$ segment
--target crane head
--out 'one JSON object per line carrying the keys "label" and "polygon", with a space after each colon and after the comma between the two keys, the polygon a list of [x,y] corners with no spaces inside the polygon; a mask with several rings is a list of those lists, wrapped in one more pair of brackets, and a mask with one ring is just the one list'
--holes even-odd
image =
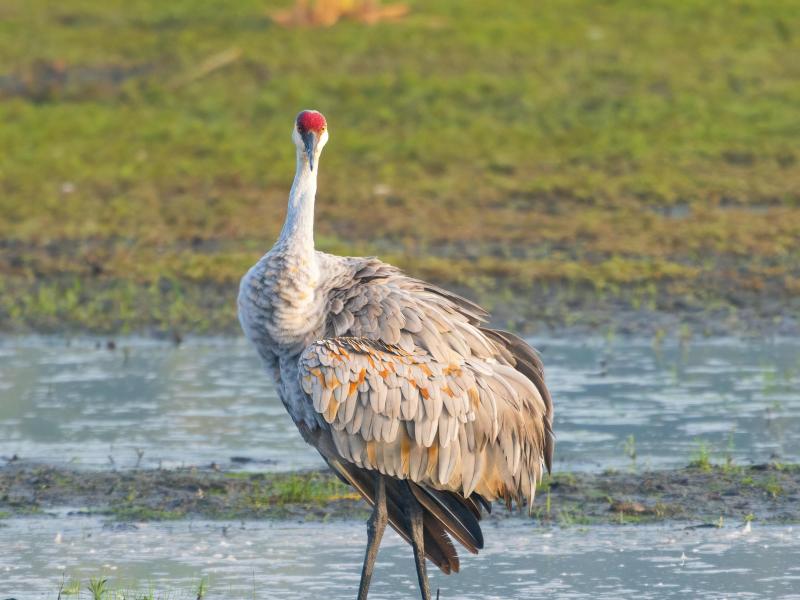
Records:
{"label": "crane head", "polygon": [[301,155],[305,157],[312,172],[322,149],[328,139],[327,123],[325,117],[319,112],[315,110],[304,110],[297,115],[293,132],[293,140]]}

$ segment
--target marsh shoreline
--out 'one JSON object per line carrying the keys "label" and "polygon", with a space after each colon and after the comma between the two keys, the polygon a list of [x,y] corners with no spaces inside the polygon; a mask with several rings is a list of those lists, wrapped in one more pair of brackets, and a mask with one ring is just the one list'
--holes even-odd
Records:
{"label": "marsh shoreline", "polygon": [[[330,473],[321,471],[270,473],[224,471],[217,468],[145,469],[90,471],[14,460],[0,467],[0,527],[4,518],[49,514],[73,517],[100,515],[114,521],[126,522],[199,518],[227,520],[271,519],[317,520],[367,517],[366,504]],[[649,471],[611,471],[603,473],[555,473],[541,484],[530,518],[543,525],[631,524],[661,522],[683,523],[687,526],[720,526],[726,522],[800,523],[800,466],[774,463],[748,466],[716,465],[699,462],[680,469]],[[515,516],[527,518],[527,510],[510,509],[496,503],[489,520]]]}

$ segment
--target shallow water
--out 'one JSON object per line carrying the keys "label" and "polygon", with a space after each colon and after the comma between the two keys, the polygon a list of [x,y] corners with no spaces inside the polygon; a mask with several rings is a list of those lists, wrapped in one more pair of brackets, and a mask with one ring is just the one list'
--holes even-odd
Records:
{"label": "shallow water", "polygon": [[[105,527],[98,520],[78,518],[14,519],[0,530],[0,597],[55,598],[64,573],[67,580],[80,579],[84,588],[90,577],[108,576],[110,585],[166,593],[172,598],[189,598],[203,576],[209,580],[209,597],[275,599],[325,597],[331,599],[355,597],[366,534],[362,523],[236,523],[200,522],[154,523]],[[749,533],[738,527],[686,530],[676,526],[635,526],[547,529],[516,519],[486,524],[487,548],[477,556],[462,556],[462,573],[447,576],[432,572],[432,588],[440,587],[443,599],[528,599],[538,597],[562,599],[764,598],[800,598],[800,530],[790,527],[754,527]],[[390,531],[382,544],[370,599],[415,598],[415,577],[409,547]]]}
{"label": "shallow water", "polygon": [[[0,455],[87,467],[144,467],[218,463],[228,467],[233,456],[254,461],[232,463],[240,468],[289,470],[323,465],[316,452],[302,442],[250,346],[242,339],[197,339],[179,346],[136,339],[118,339],[113,352],[92,339],[12,338],[0,339]],[[638,468],[682,467],[705,445],[715,460],[731,457],[739,463],[800,459],[800,341],[740,339],[697,340],[684,344],[669,340],[656,347],[650,340],[554,337],[533,340],[542,352],[556,406],[557,470],[629,468],[634,447]]]}
{"label": "shallow water", "polygon": [[[120,339],[112,352],[93,339],[6,338],[0,342],[0,455],[94,468],[195,464],[256,469],[294,469],[322,465],[314,450],[303,444],[249,347],[243,340],[195,339],[179,347],[137,339]],[[634,446],[638,468],[683,466],[704,443],[718,461],[729,456],[739,463],[800,459],[800,341],[719,339],[654,345],[648,340],[538,338],[557,408],[557,470],[630,468]],[[0,519],[0,598],[55,598],[62,577],[82,579],[84,589],[89,577],[108,575],[112,586],[167,592],[170,598],[191,598],[201,577],[209,578],[211,598],[257,598],[355,597],[365,536],[363,523],[205,522],[106,524],[95,518],[65,516]],[[433,573],[433,585],[442,587],[442,598],[533,598],[800,598],[800,530],[787,526],[755,527],[748,533],[737,523],[721,529],[682,529],[683,525],[547,529],[519,519],[486,523],[487,548],[478,556],[462,556],[463,573],[449,577]],[[371,599],[408,598],[416,594],[410,550],[391,532],[381,552]]]}

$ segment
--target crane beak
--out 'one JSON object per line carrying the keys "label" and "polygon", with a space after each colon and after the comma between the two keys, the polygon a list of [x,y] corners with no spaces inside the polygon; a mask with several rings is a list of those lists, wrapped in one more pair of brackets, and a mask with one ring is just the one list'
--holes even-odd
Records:
{"label": "crane beak", "polygon": [[313,171],[314,165],[314,161],[315,149],[318,141],[318,137],[316,133],[312,131],[306,131],[302,136],[305,151],[308,158],[310,170]]}

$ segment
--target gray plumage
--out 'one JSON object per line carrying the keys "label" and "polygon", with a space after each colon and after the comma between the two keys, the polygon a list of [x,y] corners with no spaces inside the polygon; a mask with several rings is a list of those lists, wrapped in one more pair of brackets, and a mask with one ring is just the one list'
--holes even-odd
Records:
{"label": "gray plumage", "polygon": [[424,510],[425,555],[446,572],[459,569],[456,555],[447,533],[475,552],[483,543],[477,523],[481,506],[497,499],[531,504],[545,468],[550,469],[553,450],[553,408],[538,354],[514,334],[486,328],[487,313],[471,301],[410,276],[375,258],[339,257],[316,251],[313,245],[313,213],[319,152],[327,139],[327,128],[319,132],[313,171],[308,167],[300,116],[293,135],[298,148],[298,166],[283,232],[274,246],[242,279],[238,302],[241,325],[277,383],[279,396],[307,442],[314,444],[334,470],[372,503],[375,499],[371,472],[387,476],[388,522],[410,541],[412,536],[402,515],[396,480],[413,482],[410,488]]}

